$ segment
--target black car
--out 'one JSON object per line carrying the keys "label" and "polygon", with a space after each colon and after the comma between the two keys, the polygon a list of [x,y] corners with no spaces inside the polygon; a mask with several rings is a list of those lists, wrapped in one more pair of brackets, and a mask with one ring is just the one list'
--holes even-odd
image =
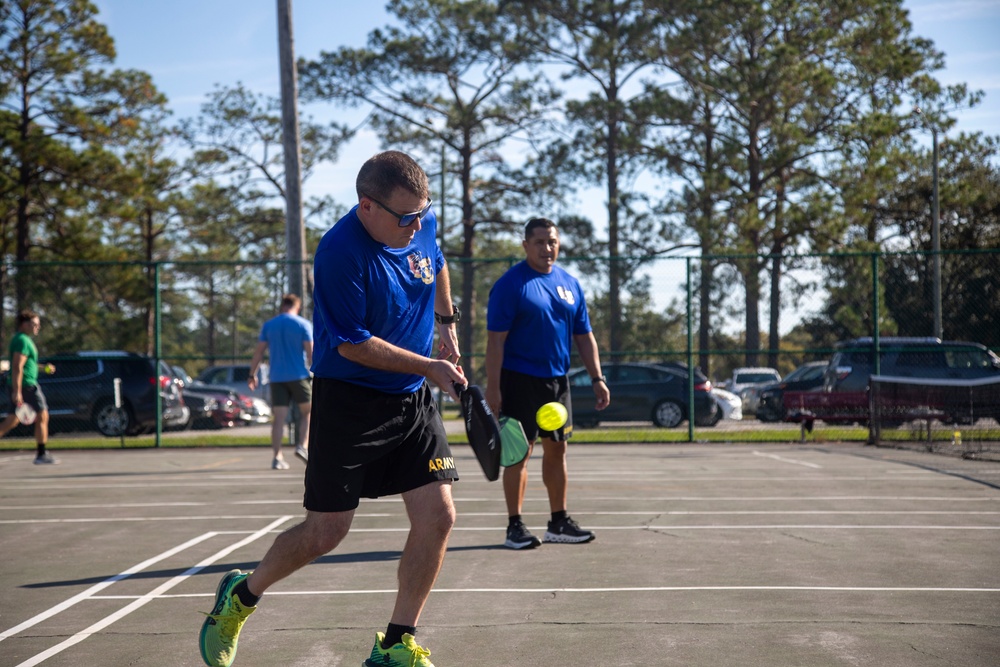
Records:
{"label": "black car", "polygon": [[810,362],[798,367],[779,382],[766,385],[759,390],[759,401],[756,413],[757,419],[764,422],[776,422],[785,420],[786,411],[783,401],[785,391],[807,391],[821,388],[824,381],[824,374],[828,365],[827,361]]}
{"label": "black car", "polygon": [[[156,429],[156,394],[160,394],[163,425],[168,427],[186,423],[190,416],[168,366],[161,361],[158,373],[153,358],[138,354],[112,351],[108,352],[85,352],[41,358],[38,365],[52,363],[56,369],[53,374],[40,373],[38,379],[49,406],[51,430],[84,430],[95,429],[105,436],[136,435]],[[12,408],[10,401],[9,374],[4,374],[0,394],[0,414],[9,414]],[[116,378],[120,379],[120,408],[116,406]]]}
{"label": "black car", "polygon": [[[651,421],[659,427],[673,428],[689,417],[688,386],[688,370],[683,366],[640,363],[610,363],[602,365],[611,394],[611,404],[603,411],[596,411],[591,378],[585,368],[571,370],[568,377],[573,408],[573,424],[582,427],[596,426],[599,422],[620,421]],[[696,368],[694,390],[695,424],[710,425],[718,408],[710,392],[712,383]]]}

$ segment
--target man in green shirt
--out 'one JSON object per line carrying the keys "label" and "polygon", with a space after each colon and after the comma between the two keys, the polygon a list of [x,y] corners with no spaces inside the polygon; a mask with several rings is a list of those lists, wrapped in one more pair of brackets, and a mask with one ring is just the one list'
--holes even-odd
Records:
{"label": "man in green shirt", "polygon": [[[31,406],[36,413],[35,430],[37,449],[35,464],[55,464],[59,461],[46,452],[49,412],[44,394],[38,384],[38,350],[32,338],[40,330],[40,319],[38,314],[30,310],[22,310],[17,317],[17,331],[10,343],[10,369],[11,401],[15,409],[23,403]],[[0,438],[21,422],[13,410],[0,425]],[[54,366],[47,364],[44,369],[47,373],[54,373]]]}

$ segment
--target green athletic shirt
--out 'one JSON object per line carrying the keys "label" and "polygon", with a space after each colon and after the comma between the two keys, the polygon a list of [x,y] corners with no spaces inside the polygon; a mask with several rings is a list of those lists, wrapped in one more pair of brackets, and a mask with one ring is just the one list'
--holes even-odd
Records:
{"label": "green athletic shirt", "polygon": [[23,369],[22,385],[26,385],[37,386],[38,380],[38,353],[37,348],[30,336],[22,332],[18,332],[12,339],[9,346],[11,369],[15,367],[13,358],[15,353],[19,353],[23,355],[27,358]]}

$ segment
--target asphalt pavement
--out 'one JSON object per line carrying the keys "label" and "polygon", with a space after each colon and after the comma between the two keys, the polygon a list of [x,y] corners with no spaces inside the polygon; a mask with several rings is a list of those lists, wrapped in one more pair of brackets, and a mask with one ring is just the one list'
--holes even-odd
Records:
{"label": "asphalt pavement", "polygon": [[[453,487],[459,518],[440,577],[422,615],[418,637],[437,667],[480,665],[527,666],[764,666],[993,667],[1000,657],[1000,464],[853,445],[682,445],[570,445],[570,514],[598,535],[590,545],[553,545],[519,553],[502,547],[506,514],[500,485],[486,482],[467,446],[454,447],[462,477]],[[291,471],[272,471],[267,447],[58,452],[60,466],[33,466],[29,453],[0,453],[0,594],[0,666],[201,666],[196,637],[220,576],[231,568],[252,569],[277,534],[301,520],[302,464],[290,456]],[[236,666],[359,666],[390,616],[407,521],[399,498],[363,502],[343,545],[270,589],[243,631]],[[528,528],[543,534],[549,510],[537,459],[532,460],[525,512]]]}

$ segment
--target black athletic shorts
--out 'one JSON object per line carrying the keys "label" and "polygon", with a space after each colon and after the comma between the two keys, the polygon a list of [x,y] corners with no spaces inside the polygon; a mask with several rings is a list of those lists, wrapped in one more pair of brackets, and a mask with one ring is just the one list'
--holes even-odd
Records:
{"label": "black athletic shorts", "polygon": [[[567,376],[547,377],[537,377],[521,373],[504,368],[501,373],[501,414],[517,419],[522,424],[528,443],[533,442],[540,436],[557,441],[564,441],[570,439],[572,432],[572,408]],[[567,424],[553,432],[541,430],[536,421],[536,412],[543,405],[553,401],[562,403],[567,409],[568,415]]]}
{"label": "black athletic shorts", "polygon": [[361,497],[374,498],[398,494],[441,480],[458,480],[458,474],[445,430],[430,390],[425,384],[413,394],[391,394],[334,379],[315,377],[313,383],[308,465],[306,469],[304,505],[309,511],[324,512],[348,511],[357,508]]}

